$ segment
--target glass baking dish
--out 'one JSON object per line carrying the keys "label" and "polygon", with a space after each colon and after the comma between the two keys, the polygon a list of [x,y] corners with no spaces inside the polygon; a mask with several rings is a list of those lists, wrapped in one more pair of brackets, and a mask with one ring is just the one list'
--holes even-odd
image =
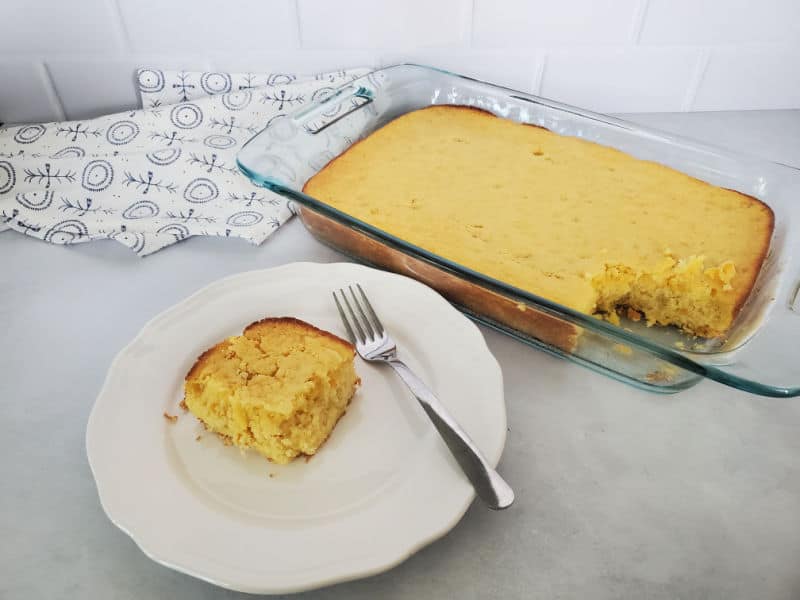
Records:
{"label": "glass baking dish", "polygon": [[[252,181],[296,201],[295,208],[307,229],[317,238],[359,261],[414,277],[435,288],[470,317],[525,342],[645,389],[671,393],[693,385],[703,377],[764,396],[785,397],[800,396],[800,238],[798,234],[800,170],[733,152],[538,97],[433,68],[406,64],[381,69],[325,94],[288,116],[275,119],[245,145],[238,155],[238,166]],[[353,144],[402,114],[434,104],[472,106],[517,122],[537,125],[562,135],[575,136],[618,149],[642,159],[658,162],[710,183],[756,196],[774,211],[775,228],[769,252],[750,297],[725,338],[696,339],[673,328],[647,326],[624,319],[618,326],[576,311],[461,266],[341,212],[302,192],[305,182]]]}

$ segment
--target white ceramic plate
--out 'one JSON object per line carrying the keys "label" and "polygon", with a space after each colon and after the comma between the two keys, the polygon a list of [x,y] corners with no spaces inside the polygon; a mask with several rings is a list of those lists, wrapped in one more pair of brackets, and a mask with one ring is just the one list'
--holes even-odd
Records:
{"label": "white ceramic plate", "polygon": [[[266,270],[244,273],[215,282],[152,320],[115,359],[89,418],[86,438],[88,457],[104,509],[112,521],[135,540],[146,554],[161,564],[227,588],[254,593],[298,591],[377,573],[398,564],[418,549],[448,532],[462,517],[475,493],[420,407],[391,370],[355,359],[363,384],[328,441],[310,461],[300,459],[287,466],[273,465],[255,454],[224,446],[216,436],[204,432],[192,415],[179,410],[184,375],[201,352],[227,336],[238,334],[247,324],[267,316],[294,316],[346,338],[330,293],[332,289],[360,281],[388,330],[396,337],[401,355],[429,384],[495,466],[499,460],[507,434],[501,371],[476,326],[430,289],[414,280],[353,264],[296,263]],[[162,413],[180,415],[176,423],[169,422]]]}

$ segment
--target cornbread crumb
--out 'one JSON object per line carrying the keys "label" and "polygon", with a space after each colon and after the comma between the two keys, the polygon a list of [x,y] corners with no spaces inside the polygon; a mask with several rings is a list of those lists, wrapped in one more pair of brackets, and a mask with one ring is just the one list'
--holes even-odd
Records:
{"label": "cornbread crumb", "polygon": [[614,350],[619,353],[624,355],[629,356],[633,354],[633,349],[629,346],[624,344],[616,343],[613,347]]}
{"label": "cornbread crumb", "polygon": [[226,339],[201,355],[186,377],[184,400],[188,408],[207,429],[219,435],[225,445],[235,445],[241,449],[253,449],[274,463],[285,464],[300,455],[312,456],[328,437],[349,403],[359,382],[353,366],[355,351],[350,343],[294,318],[273,318],[253,323],[244,330],[242,335]]}
{"label": "cornbread crumb", "polygon": [[[751,291],[769,247],[773,229],[773,212],[758,199],[704,182],[660,164],[639,159],[607,146],[502,119],[480,110],[443,105],[405,113],[338,156],[304,185],[304,192],[356,218],[472,270],[588,314],[604,313],[611,322],[616,309],[628,306],[646,320],[647,325],[674,325],[697,336],[716,337],[728,330]],[[355,180],[360,193],[353,194]]]}
{"label": "cornbread crumb", "polygon": [[685,346],[684,342],[680,341],[676,341],[674,344],[675,347],[681,350],[685,350]]}
{"label": "cornbread crumb", "polygon": [[178,417],[177,415],[172,415],[168,413],[165,411],[163,414],[164,418],[171,423],[175,423],[177,421]]}
{"label": "cornbread crumb", "polygon": [[179,406],[182,410],[187,411],[188,411],[188,408],[186,404],[185,400],[181,400],[179,404]]}
{"label": "cornbread crumb", "polygon": [[628,306],[626,310],[626,315],[628,319],[635,322],[639,322],[642,318],[642,314],[638,311]]}
{"label": "cornbread crumb", "polygon": [[673,367],[665,366],[649,373],[645,376],[646,380],[652,383],[661,383],[670,382],[678,370]]}
{"label": "cornbread crumb", "polygon": [[669,379],[668,375],[662,371],[654,371],[647,374],[646,377],[647,381],[652,383],[667,382]]}
{"label": "cornbread crumb", "polygon": [[195,441],[200,441],[202,439],[202,435],[198,435],[195,437]]}

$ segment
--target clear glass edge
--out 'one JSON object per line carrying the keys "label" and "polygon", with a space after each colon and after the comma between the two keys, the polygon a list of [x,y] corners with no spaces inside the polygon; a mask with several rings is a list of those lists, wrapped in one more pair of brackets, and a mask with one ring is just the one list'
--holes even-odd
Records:
{"label": "clear glass edge", "polygon": [[[674,350],[652,343],[609,323],[571,309],[482,274],[418,247],[342,212],[303,193],[256,173],[243,164],[237,155],[237,165],[246,176],[258,185],[298,202],[357,231],[369,236],[411,256],[425,261],[456,276],[517,301],[527,302],[541,311],[568,322],[606,335],[616,341],[631,345],[680,368],[695,374],[744,391],[768,397],[787,398],[800,396],[800,385],[787,387],[766,384],[734,375],[712,365],[703,365]],[[672,143],[689,144],[694,148],[799,171],[797,167],[768,160],[690,138],[640,126],[626,120],[590,111],[442,69],[414,63],[403,63],[378,69],[340,87],[351,86],[362,79],[366,80],[375,73],[401,67],[413,67],[441,73],[456,78],[480,83],[526,96],[523,100],[531,98],[547,106],[647,134]],[[678,391],[694,385],[694,380],[674,386],[654,386],[575,356],[568,354],[538,340],[534,345],[548,352],[568,359],[640,388],[662,392]],[[529,339],[482,317],[465,312],[472,318],[528,344],[532,343]],[[260,131],[246,142],[239,154],[258,138]]]}

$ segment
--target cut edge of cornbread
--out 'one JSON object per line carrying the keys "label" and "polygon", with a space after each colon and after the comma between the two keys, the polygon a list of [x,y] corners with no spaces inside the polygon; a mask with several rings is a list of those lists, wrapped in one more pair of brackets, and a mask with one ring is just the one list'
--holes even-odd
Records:
{"label": "cut edge of cornbread", "polygon": [[[593,314],[600,315],[613,324],[620,325],[620,314],[637,321],[643,318],[647,325],[674,326],[691,335],[707,338],[717,338],[730,330],[751,294],[761,269],[759,268],[748,275],[748,280],[735,291],[730,282],[737,273],[734,261],[726,261],[716,266],[707,266],[705,256],[692,255],[687,258],[667,257],[660,268],[645,272],[638,272],[624,264],[606,264],[601,272],[590,276],[598,296]],[[761,266],[768,255],[772,228],[771,224],[759,262]],[[728,293],[732,295],[728,303],[715,303],[713,297]]]}
{"label": "cut edge of cornbread", "polygon": [[[183,406],[191,412],[206,429],[218,435],[226,445],[235,445],[242,450],[251,449],[277,464],[285,464],[302,455],[310,457],[325,443],[348,407],[360,382],[354,368],[355,349],[350,343],[330,333],[293,317],[264,318],[247,326],[239,336],[232,336],[211,347],[199,356],[185,377]],[[266,337],[277,332],[284,334],[287,339],[294,336],[289,348],[282,348],[277,342],[272,349],[261,346]],[[314,350],[329,351],[326,362],[306,349],[310,343],[319,345]],[[293,381],[285,376],[293,372],[305,379]]]}
{"label": "cut edge of cornbread", "polygon": [[[759,255],[748,266],[745,273],[737,272],[737,265],[731,260],[709,262],[703,254],[675,255],[665,248],[665,261],[652,271],[637,272],[623,262],[607,261],[600,270],[584,273],[597,295],[593,306],[577,310],[603,317],[613,323],[619,323],[619,314],[631,309],[642,314],[648,325],[674,326],[692,335],[710,338],[723,336],[728,332],[751,295],[769,250],[774,229],[774,214],[770,207],[759,199],[739,191],[722,188],[653,161],[638,159],[623,152],[581,139],[582,143],[588,143],[615,151],[639,163],[654,165],[668,171],[672,171],[703,186],[724,190],[739,197],[757,207],[766,217],[761,233]],[[322,177],[328,177],[339,162],[381,130],[377,131],[350,146],[345,152],[334,158],[322,169],[305,183],[303,191],[326,202],[318,193]],[[418,113],[433,110],[441,110],[477,113],[499,119],[496,115],[479,108],[447,105],[436,105],[412,111]],[[561,347],[573,347],[576,337],[576,331],[570,334],[565,331],[563,343],[555,343]],[[468,294],[463,294],[454,300],[469,307]],[[557,135],[540,125],[515,123]],[[684,319],[684,315],[694,309],[698,315],[698,319]],[[409,113],[385,125],[381,129],[389,128],[399,120],[408,117]],[[736,275],[739,279],[733,288],[730,282]],[[533,293],[548,297],[540,291],[527,289]],[[675,295],[663,294],[662,290],[672,290]],[[516,326],[531,334],[530,328]],[[389,233],[395,235],[390,229],[382,228]],[[370,221],[360,216],[355,216],[361,220]],[[331,204],[343,212],[348,211]]]}

